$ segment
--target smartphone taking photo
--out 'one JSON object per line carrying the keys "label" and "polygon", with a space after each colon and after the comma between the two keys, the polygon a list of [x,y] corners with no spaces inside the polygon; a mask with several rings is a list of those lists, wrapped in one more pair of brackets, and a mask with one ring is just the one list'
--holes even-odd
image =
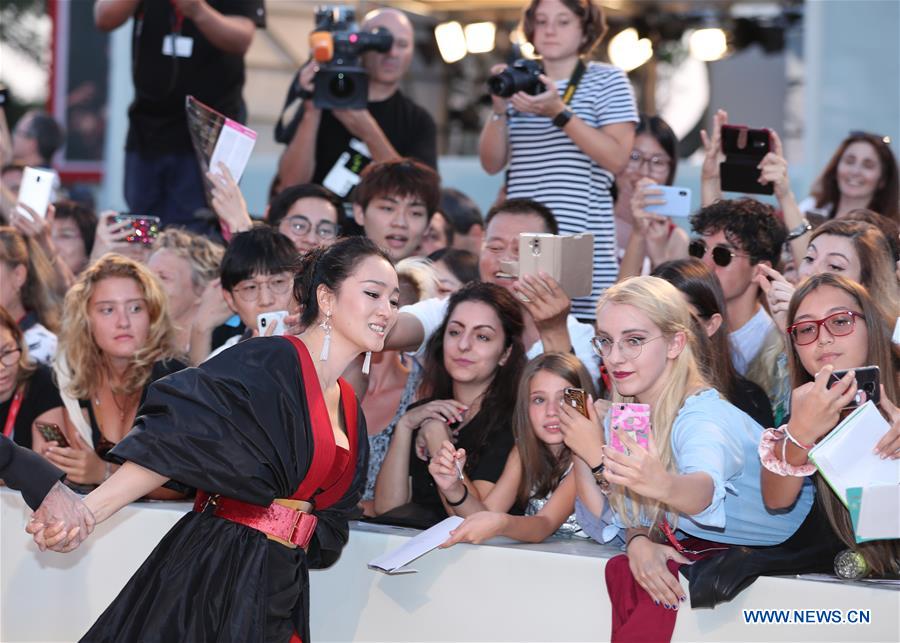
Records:
{"label": "smartphone taking photo", "polygon": [[158,236],[160,231],[161,221],[160,217],[152,216],[119,213],[113,217],[113,223],[130,223],[131,229],[124,240],[129,243],[152,244]]}
{"label": "smartphone taking photo", "polygon": [[731,125],[723,125],[721,136],[722,151],[727,159],[720,164],[720,186],[723,191],[756,194],[774,195],[774,185],[770,183],[763,185],[759,183],[761,172],[758,165],[770,150],[770,131],[766,129],[752,129],[745,126]]}
{"label": "smartphone taking photo", "polygon": [[[52,196],[57,175],[55,171],[26,167],[24,169],[17,199],[18,203],[26,206],[35,212],[40,218],[45,218]],[[17,206],[17,213],[33,221],[31,214],[23,208]]]}
{"label": "smartphone taking photo", "polygon": [[656,185],[647,187],[662,193],[659,197],[655,195],[649,198],[656,199],[663,199],[665,203],[644,206],[644,210],[658,215],[670,217],[689,217],[691,213],[691,189],[677,186]]}
{"label": "smartphone taking photo", "polygon": [[853,369],[849,369],[834,371],[831,375],[827,385],[829,389],[836,384],[850,371],[854,371],[857,385],[857,392],[852,401],[844,409],[853,409],[870,400],[877,406],[880,402],[880,368],[876,365],[872,365]]}

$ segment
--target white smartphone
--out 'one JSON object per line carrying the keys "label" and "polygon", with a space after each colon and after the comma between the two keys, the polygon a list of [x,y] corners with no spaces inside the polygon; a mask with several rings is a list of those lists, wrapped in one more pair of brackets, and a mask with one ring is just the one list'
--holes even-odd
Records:
{"label": "white smartphone", "polygon": [[691,189],[677,186],[653,185],[652,189],[661,191],[663,195],[650,197],[664,199],[665,203],[657,205],[649,205],[645,207],[646,211],[664,216],[675,217],[689,217],[691,213]]}
{"label": "white smartphone", "polygon": [[[285,334],[286,330],[284,319],[289,315],[288,311],[282,310],[272,312],[260,313],[257,317],[257,329],[260,336],[280,336]],[[274,324],[274,331],[269,330]]]}
{"label": "white smartphone", "polygon": [[[42,170],[26,166],[23,173],[18,195],[18,203],[26,205],[37,213],[41,218],[46,217],[46,213],[50,203],[56,179],[56,171],[48,170]],[[32,219],[31,215],[22,208],[17,208],[17,212],[28,219]]]}

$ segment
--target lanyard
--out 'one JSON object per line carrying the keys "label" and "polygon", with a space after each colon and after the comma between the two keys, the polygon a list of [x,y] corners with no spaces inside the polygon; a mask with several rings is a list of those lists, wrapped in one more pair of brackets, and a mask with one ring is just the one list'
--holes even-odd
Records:
{"label": "lanyard", "polygon": [[575,69],[569,81],[569,83],[562,97],[564,104],[569,105],[585,72],[586,67],[583,61],[579,59]]}
{"label": "lanyard", "polygon": [[23,398],[24,385],[19,385],[14,394],[3,429],[3,435],[9,438],[13,432],[15,421],[21,406]]}
{"label": "lanyard", "polygon": [[175,4],[175,0],[170,0],[170,3],[174,11],[175,17],[173,24],[173,32],[179,34],[181,33],[184,20],[184,16]]}

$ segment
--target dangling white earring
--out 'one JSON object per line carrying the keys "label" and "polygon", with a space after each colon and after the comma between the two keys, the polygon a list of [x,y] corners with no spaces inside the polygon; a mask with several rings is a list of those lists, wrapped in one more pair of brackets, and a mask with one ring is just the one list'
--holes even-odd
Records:
{"label": "dangling white earring", "polygon": [[331,312],[326,313],[325,319],[318,325],[323,329],[324,335],[324,339],[320,354],[320,361],[327,361],[329,355],[330,347],[332,325],[331,324]]}
{"label": "dangling white earring", "polygon": [[364,375],[368,375],[370,370],[371,362],[371,358],[372,354],[371,351],[366,351],[365,358],[362,367],[362,372]]}

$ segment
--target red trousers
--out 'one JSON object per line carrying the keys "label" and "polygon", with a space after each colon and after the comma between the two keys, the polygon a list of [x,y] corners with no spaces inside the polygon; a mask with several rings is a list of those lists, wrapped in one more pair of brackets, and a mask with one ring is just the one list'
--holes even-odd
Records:
{"label": "red trousers", "polygon": [[[645,589],[638,584],[631,572],[627,556],[619,555],[608,561],[605,571],[607,589],[612,605],[612,624],[611,643],[648,642],[646,643],[670,642],[674,629],[678,610],[666,609],[663,604],[657,605]],[[725,546],[695,538],[687,538],[681,542],[686,549],[701,551],[708,548]],[[695,555],[684,554],[690,560],[698,560],[721,553],[721,550]],[[681,564],[669,559],[667,566],[670,572],[677,578]]]}

